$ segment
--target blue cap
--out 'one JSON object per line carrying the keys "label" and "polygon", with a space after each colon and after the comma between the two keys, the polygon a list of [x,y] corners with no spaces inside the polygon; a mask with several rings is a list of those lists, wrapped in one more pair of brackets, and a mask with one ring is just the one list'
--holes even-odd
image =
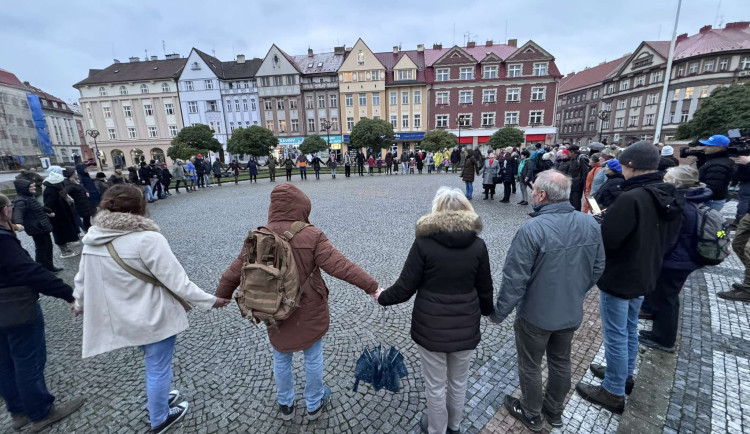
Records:
{"label": "blue cap", "polygon": [[705,140],[699,140],[700,143],[709,146],[717,146],[724,147],[728,146],[730,142],[729,138],[723,135],[712,135],[709,139]]}
{"label": "blue cap", "polygon": [[606,164],[609,169],[616,172],[620,172],[622,171],[622,167],[617,159],[612,159],[606,162]]}

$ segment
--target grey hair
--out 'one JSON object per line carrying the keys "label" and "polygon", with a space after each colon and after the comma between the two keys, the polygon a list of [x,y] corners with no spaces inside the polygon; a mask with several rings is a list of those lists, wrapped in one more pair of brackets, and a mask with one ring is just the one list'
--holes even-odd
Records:
{"label": "grey hair", "polygon": [[699,171],[692,165],[682,165],[680,166],[672,167],[667,170],[665,177],[665,181],[673,184],[678,187],[694,187],[700,185],[699,178]]}
{"label": "grey hair", "polygon": [[571,178],[559,171],[552,169],[540,173],[537,177],[534,186],[537,191],[546,191],[549,202],[554,203],[566,202],[570,199],[571,183]]}
{"label": "grey hair", "polygon": [[461,189],[448,187],[440,187],[437,192],[433,200],[431,213],[435,213],[443,211],[469,211],[474,212],[473,206],[470,203]]}

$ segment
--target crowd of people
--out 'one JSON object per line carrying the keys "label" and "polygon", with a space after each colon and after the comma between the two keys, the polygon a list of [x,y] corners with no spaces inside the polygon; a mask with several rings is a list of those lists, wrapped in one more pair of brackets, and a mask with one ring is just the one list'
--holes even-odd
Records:
{"label": "crowd of people", "polygon": [[[289,301],[294,309],[287,318],[268,329],[279,416],[286,421],[295,418],[292,354],[304,352],[306,383],[304,395],[309,420],[317,419],[332,400],[324,375],[323,340],[330,322],[328,289],[320,271],[358,287],[383,307],[398,304],[415,297],[410,334],[417,346],[425,388],[426,410],[419,421],[423,433],[460,433],[470,366],[481,338],[481,316],[501,325],[515,309],[514,329],[521,397],[505,396],[504,407],[531,431],[563,426],[564,403],[571,386],[571,345],[583,317],[583,305],[589,291],[597,286],[606,364],[589,366],[601,384],[577,383],[576,390],[584,399],[620,414],[635,384],[634,372],[639,345],[670,352],[675,349],[679,312],[679,294],[689,275],[707,264],[697,223],[723,207],[731,181],[739,179],[743,191],[749,157],[728,158],[728,139],[715,136],[703,142],[706,155],[693,164],[678,164],[671,148],[640,141],[623,149],[612,147],[595,152],[577,146],[510,148],[487,153],[457,148],[446,153],[386,155],[386,174],[409,170],[413,161],[419,174],[426,163],[429,172],[449,169],[466,183],[466,190],[439,188],[429,213],[417,220],[415,237],[397,281],[384,290],[369,274],[338,251],[321,230],[310,224],[311,200],[290,182],[273,188],[265,229],[288,242],[298,276],[300,299]],[[18,195],[13,203],[0,194],[0,333],[0,390],[16,430],[29,424],[35,433],[78,410],[84,403],[80,397],[58,406],[43,381],[46,353],[43,316],[37,300],[40,293],[65,300],[76,315],[83,315],[82,357],[86,358],[127,347],[139,347],[144,354],[149,420],[152,432],[166,432],[185,415],[189,405],[171,385],[176,336],[188,327],[186,310],[222,308],[243,290],[245,271],[254,245],[244,242],[235,261],[228,265],[213,296],[192,283],[156,224],[146,216],[147,203],[168,194],[171,180],[185,183],[189,191],[209,185],[207,160],[195,157],[184,164],[179,160],[171,171],[153,161],[125,179],[122,173],[91,178],[85,165],[72,168],[53,167],[45,180],[23,172],[15,182]],[[494,292],[489,250],[480,236],[483,225],[471,202],[475,176],[481,176],[485,199],[494,200],[495,186],[502,183],[504,204],[515,191],[533,208],[532,218],[521,224],[507,251],[498,292]],[[750,301],[750,214],[741,215],[733,248],[747,268],[745,281],[718,295],[728,300]],[[66,258],[84,231],[82,255],[73,288],[55,276],[50,232]],[[323,161],[299,155],[282,160],[289,181],[295,166],[304,181],[309,163],[318,178]],[[346,153],[343,160],[347,177],[353,164],[363,177],[365,160],[372,175],[378,163],[360,152],[353,159]],[[24,230],[35,240],[36,261],[23,249],[16,234]],[[638,317],[653,320],[653,331],[638,333]],[[217,160],[210,168],[219,180],[225,169]],[[546,353],[548,378],[545,389],[542,379],[542,360]],[[263,251],[261,255],[265,263],[281,252]],[[233,162],[228,169],[237,176],[241,164]],[[275,178],[276,159],[268,159]],[[244,169],[258,172],[256,162]]]}

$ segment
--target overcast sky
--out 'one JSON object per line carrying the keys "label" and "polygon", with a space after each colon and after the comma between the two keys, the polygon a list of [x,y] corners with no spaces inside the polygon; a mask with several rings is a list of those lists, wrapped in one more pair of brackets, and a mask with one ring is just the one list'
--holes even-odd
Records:
{"label": "overcast sky", "polygon": [[[160,0],[155,2],[111,0],[37,0],[6,3],[0,18],[0,67],[67,101],[75,101],[80,94],[70,86],[86,77],[89,68],[105,68],[115,58],[125,61],[131,56],[157,55],[164,58],[163,40],[167,51],[187,56],[192,46],[214,54],[223,61],[233,59],[235,54],[263,58],[273,42],[290,54],[304,54],[309,46],[317,52],[330,51],[337,45],[352,46],[360,36],[374,51],[389,51],[399,43],[403,49],[415,49],[420,42],[429,48],[435,43],[464,45],[466,31],[478,44],[490,39],[501,42],[514,37],[522,44],[531,38],[555,56],[558,67],[564,74],[630,53],[644,40],[667,40],[671,37],[677,0],[640,0],[620,1],[602,0],[450,1],[439,0],[393,1],[268,0],[234,1]],[[749,0],[685,0],[677,33],[695,34],[702,25],[750,20]]]}

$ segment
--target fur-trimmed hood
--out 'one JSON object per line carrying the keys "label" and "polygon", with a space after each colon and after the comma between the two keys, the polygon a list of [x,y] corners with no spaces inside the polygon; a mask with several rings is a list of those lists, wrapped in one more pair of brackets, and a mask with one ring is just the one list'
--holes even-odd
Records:
{"label": "fur-trimmed hood", "polygon": [[416,224],[416,237],[430,237],[447,246],[452,247],[465,247],[472,243],[476,237],[481,233],[483,226],[480,218],[475,212],[469,211],[443,211],[445,212],[432,213],[421,217]]}
{"label": "fur-trimmed hood", "polygon": [[87,245],[102,245],[124,235],[135,232],[142,232],[147,231],[160,232],[160,229],[154,221],[145,217],[128,213],[112,212],[105,210],[100,210],[92,220],[92,225],[82,242]]}

